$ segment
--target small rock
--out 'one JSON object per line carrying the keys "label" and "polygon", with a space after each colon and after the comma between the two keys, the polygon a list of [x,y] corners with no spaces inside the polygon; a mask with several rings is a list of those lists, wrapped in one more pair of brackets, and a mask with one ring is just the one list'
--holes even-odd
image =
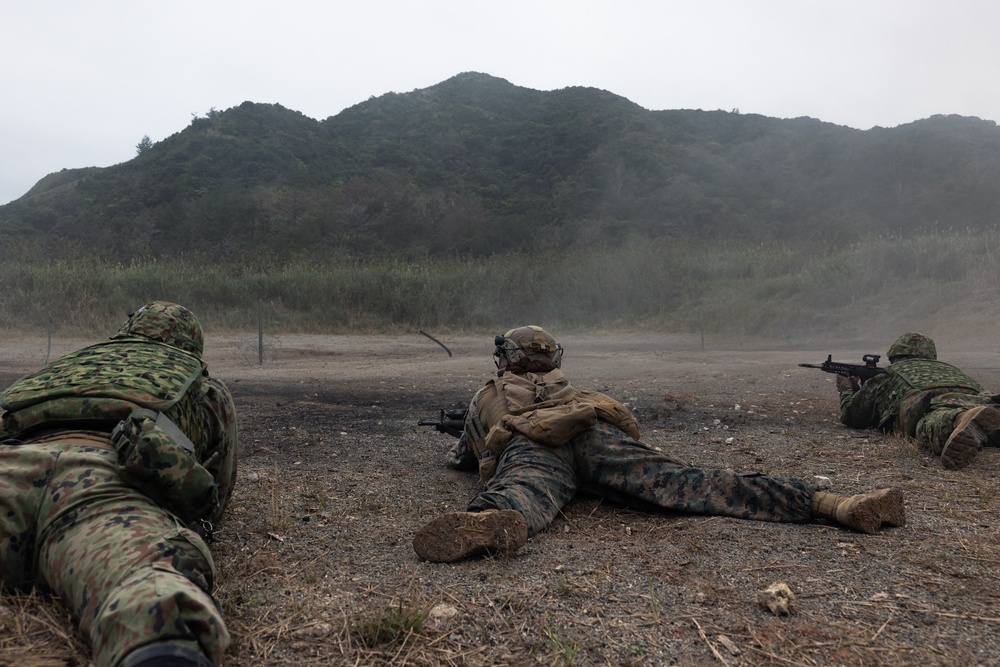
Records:
{"label": "small rock", "polygon": [[332,624],[325,622],[318,622],[311,625],[293,630],[292,635],[299,638],[306,637],[320,637],[329,635],[333,630]]}
{"label": "small rock", "polygon": [[442,629],[452,619],[458,615],[459,611],[455,606],[446,604],[437,604],[429,611],[426,622],[430,628],[437,629]]}
{"label": "small rock", "polygon": [[760,606],[769,610],[772,614],[786,616],[791,614],[791,606],[794,601],[795,596],[787,584],[783,582],[775,582],[766,588],[757,592],[756,598],[757,602]]}

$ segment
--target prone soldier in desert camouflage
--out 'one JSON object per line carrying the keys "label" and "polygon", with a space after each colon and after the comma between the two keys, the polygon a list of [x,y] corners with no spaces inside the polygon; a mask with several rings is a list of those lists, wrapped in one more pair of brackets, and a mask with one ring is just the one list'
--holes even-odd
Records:
{"label": "prone soldier in desert camouflage", "polygon": [[578,490],[631,506],[766,521],[807,523],[822,518],[864,533],[875,533],[882,525],[901,526],[905,521],[902,491],[891,487],[851,496],[826,492],[811,481],[688,466],[639,441],[639,427],[628,407],[601,393],[575,389],[560,369],[563,350],[547,332],[536,326],[524,326],[495,337],[494,357],[499,373],[474,395],[468,410],[462,435],[447,457],[450,467],[479,470],[484,489],[469,503],[468,511],[444,513],[428,522],[414,534],[413,545],[418,556],[431,562],[448,562],[483,553],[508,554],[524,545],[529,537],[545,529]]}
{"label": "prone soldier in desert camouflage", "polygon": [[154,300],[136,311],[110,340],[68,354],[14,383],[0,395],[0,516],[0,583],[11,589],[38,587],[61,597],[90,641],[96,667],[208,666],[219,663],[230,637],[211,593],[216,568],[202,535],[210,535],[212,523],[220,518],[232,492],[237,464],[237,429],[233,398],[223,383],[209,376],[203,360],[203,330],[192,312],[176,304]]}

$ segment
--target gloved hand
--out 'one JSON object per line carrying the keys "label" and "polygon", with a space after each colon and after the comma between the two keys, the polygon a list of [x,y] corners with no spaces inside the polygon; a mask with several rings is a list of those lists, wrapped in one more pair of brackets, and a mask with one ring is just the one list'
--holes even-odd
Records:
{"label": "gloved hand", "polygon": [[478,461],[473,451],[468,447],[464,433],[446,454],[445,461],[446,465],[451,468],[456,470],[471,471],[478,469]]}
{"label": "gloved hand", "polygon": [[855,392],[860,389],[860,385],[857,379],[853,376],[849,377],[841,375],[836,376],[836,384],[838,392],[842,393],[847,392]]}

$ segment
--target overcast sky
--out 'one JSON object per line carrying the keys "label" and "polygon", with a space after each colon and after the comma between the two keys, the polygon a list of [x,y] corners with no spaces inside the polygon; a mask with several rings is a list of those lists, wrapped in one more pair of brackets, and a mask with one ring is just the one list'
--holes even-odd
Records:
{"label": "overcast sky", "polygon": [[374,96],[429,87],[464,71],[483,72],[538,91],[588,85],[621,95],[648,109],[726,109],[781,118],[805,116],[855,128],[892,127],[938,114],[958,114],[1000,121],[1000,88],[993,77],[1000,62],[1000,1],[976,0],[588,0],[477,2],[473,0],[197,0],[9,0],[0,4],[0,205],[20,197],[45,175],[66,168],[113,165],[135,157],[135,146],[145,134],[156,142],[184,129],[194,116],[248,102],[275,103],[321,120]]}

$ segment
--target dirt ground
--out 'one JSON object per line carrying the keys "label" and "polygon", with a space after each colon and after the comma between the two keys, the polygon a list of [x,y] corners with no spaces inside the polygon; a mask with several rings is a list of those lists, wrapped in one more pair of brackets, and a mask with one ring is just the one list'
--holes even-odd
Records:
{"label": "dirt ground", "polygon": [[[716,349],[695,337],[643,335],[572,335],[560,339],[566,349],[563,369],[576,386],[605,392],[634,408],[646,442],[693,464],[788,476],[829,478],[834,490],[851,493],[892,485],[904,489],[908,525],[866,536],[823,524],[774,524],[715,517],[643,513],[590,498],[576,498],[553,524],[512,557],[441,564],[421,563],[410,546],[414,530],[440,512],[463,509],[476,492],[476,476],[446,469],[442,458],[454,439],[415,423],[443,408],[463,407],[493,369],[489,336],[440,337],[453,356],[423,335],[403,336],[291,336],[266,339],[260,365],[256,337],[210,338],[206,354],[212,373],[228,383],[237,401],[241,436],[240,482],[211,547],[220,573],[216,593],[233,637],[228,665],[261,665],[999,665],[1000,659],[1000,524],[997,520],[1000,450],[984,450],[969,469],[950,472],[907,440],[843,428],[837,420],[834,376],[796,365],[826,359],[860,362],[861,354],[887,348],[840,350]],[[42,593],[0,596],[0,665],[89,665],[85,644],[61,609]],[[963,349],[938,341],[939,354],[990,387],[1000,389],[1000,351]],[[0,379],[5,384],[42,364],[48,349],[44,340],[0,345]],[[783,581],[795,595],[788,615],[775,615],[757,603],[758,590]],[[61,341],[49,352],[53,357],[90,341]]]}

